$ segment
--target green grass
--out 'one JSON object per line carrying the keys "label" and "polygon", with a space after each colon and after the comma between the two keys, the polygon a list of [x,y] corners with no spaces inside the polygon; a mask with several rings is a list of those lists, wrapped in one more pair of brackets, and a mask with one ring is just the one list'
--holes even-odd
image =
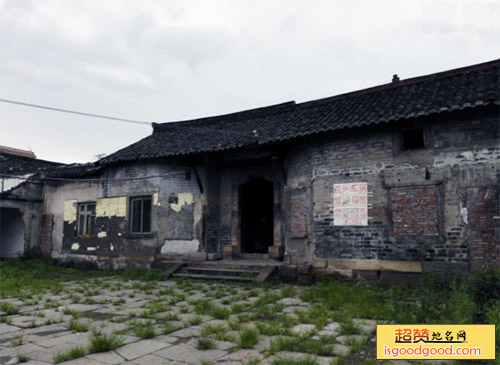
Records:
{"label": "green grass", "polygon": [[281,296],[284,297],[293,297],[296,293],[296,287],[294,286],[289,285],[281,288]]}
{"label": "green grass", "polygon": [[16,336],[10,340],[10,346],[13,347],[21,346],[24,342],[24,338],[21,336]]}
{"label": "green grass", "polygon": [[19,363],[24,363],[29,361],[30,360],[29,356],[28,356],[24,354],[18,354],[17,359]]}
{"label": "green grass", "polygon": [[[500,270],[490,270],[473,272],[466,276],[434,273],[424,273],[417,283],[410,286],[403,284],[386,287],[368,284],[361,279],[351,281],[322,277],[312,286],[301,292],[300,298],[318,306],[317,313],[330,311],[329,316],[339,318],[368,318],[393,320],[397,323],[457,323],[492,323],[487,317],[487,313],[490,303],[500,301]],[[299,320],[315,323],[319,328],[324,320],[313,314],[314,306],[309,312],[297,313]]]}
{"label": "green grass", "polygon": [[11,318],[10,318],[7,316],[0,316],[0,323],[11,324],[12,322]]}
{"label": "green grass", "polygon": [[294,337],[277,337],[271,340],[270,344],[266,351],[268,355],[273,355],[280,351],[293,351],[311,354],[320,355],[331,355],[333,351],[333,344],[327,344],[298,336]]}
{"label": "green grass", "polygon": [[318,360],[311,356],[304,356],[299,358],[291,357],[279,357],[275,359],[272,360],[270,364],[273,365],[319,365],[319,364]]}
{"label": "green grass", "polygon": [[[19,308],[16,306],[10,303],[6,302],[2,302],[1,304],[0,302],[0,311],[2,311],[4,312],[8,315],[13,315],[19,313]],[[2,280],[3,282],[3,277]],[[1,287],[1,283],[0,285]]]}
{"label": "green grass", "polygon": [[212,316],[217,319],[224,319],[224,320],[228,319],[231,313],[230,309],[220,306],[213,306],[209,313]]}
{"label": "green grass", "polygon": [[68,325],[68,328],[74,332],[87,332],[89,329],[89,325],[85,323],[81,322],[78,322],[77,320],[71,319]]}
{"label": "green grass", "polygon": [[205,315],[209,314],[213,306],[212,301],[211,303],[210,299],[202,298],[204,299],[199,299],[191,302],[188,304],[194,305],[194,310],[197,314],[201,315]]}
{"label": "green grass", "polygon": [[341,334],[347,335],[360,334],[360,329],[358,325],[356,324],[352,318],[346,318],[341,321],[339,328]]}
{"label": "green grass", "polygon": [[238,343],[238,347],[245,349],[250,349],[254,347],[256,345],[259,340],[259,333],[256,329],[252,329],[248,328],[242,331],[239,336]]}
{"label": "green grass", "polygon": [[203,318],[197,315],[188,320],[188,321],[191,326],[195,326],[200,324],[203,320]]}
{"label": "green grass", "polygon": [[234,341],[233,336],[232,336],[226,332],[228,332],[226,327],[222,324],[215,324],[211,325],[210,324],[203,326],[201,330],[201,336],[203,337],[212,338],[216,340],[223,341]]}
{"label": "green grass", "polygon": [[120,274],[122,277],[128,280],[157,281],[164,280],[163,271],[159,269],[148,269],[135,267],[131,266],[121,271]]}
{"label": "green grass", "polygon": [[91,334],[90,341],[88,348],[89,353],[105,352],[113,349],[119,346],[123,343],[123,338],[115,334],[108,335],[105,333],[94,329]]}
{"label": "green grass", "polygon": [[53,361],[55,364],[71,360],[82,357],[86,355],[86,351],[83,347],[79,346],[77,346],[65,352],[59,353],[55,355],[54,354]]}
{"label": "green grass", "polygon": [[92,271],[83,271],[57,266],[49,259],[31,258],[29,259],[17,259],[0,262],[0,291],[1,296],[16,296],[27,290],[33,294],[51,292],[59,292],[64,289],[64,283],[68,281],[83,279],[96,276],[103,276],[103,273]]}
{"label": "green grass", "polygon": [[147,339],[155,337],[157,335],[153,326],[151,322],[147,320],[147,322],[140,325],[139,325],[133,329],[134,334],[138,337],[142,339]]}
{"label": "green grass", "polygon": [[182,329],[182,327],[181,325],[177,325],[170,322],[168,322],[164,324],[161,329],[161,334],[166,335],[170,333],[174,332],[180,329]]}
{"label": "green grass", "polygon": [[199,337],[196,341],[196,348],[199,350],[206,350],[215,349],[216,345],[214,341],[210,338],[203,337]]}

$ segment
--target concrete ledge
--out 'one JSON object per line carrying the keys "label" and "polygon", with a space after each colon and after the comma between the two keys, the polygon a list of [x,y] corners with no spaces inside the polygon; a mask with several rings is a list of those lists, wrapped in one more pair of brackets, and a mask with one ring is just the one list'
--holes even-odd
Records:
{"label": "concrete ledge", "polygon": [[224,260],[232,260],[233,258],[233,247],[235,247],[236,246],[228,245],[227,246],[223,246],[223,250],[222,255]]}
{"label": "concrete ledge", "polygon": [[407,272],[422,273],[422,263],[417,261],[395,261],[373,260],[352,260],[332,259],[328,259],[328,268],[343,270],[351,270],[374,271],[386,271]]}
{"label": "concrete ledge", "polygon": [[269,257],[273,259],[281,259],[283,256],[284,252],[284,248],[281,246],[270,246],[268,249]]}

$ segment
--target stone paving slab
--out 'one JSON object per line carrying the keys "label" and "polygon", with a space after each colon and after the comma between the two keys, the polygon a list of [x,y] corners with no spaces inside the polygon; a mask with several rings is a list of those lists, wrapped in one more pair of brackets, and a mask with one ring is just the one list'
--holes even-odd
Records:
{"label": "stone paving slab", "polygon": [[5,324],[7,323],[0,323],[0,334],[3,334],[11,332],[18,331],[20,330],[20,328],[16,326]]}
{"label": "stone paving slab", "polygon": [[227,351],[216,349],[212,350],[200,351],[193,347],[188,344],[179,344],[177,345],[171,346],[163,350],[154,353],[154,355],[170,360],[175,361],[182,362],[190,364],[198,364],[202,361],[213,361],[226,355]]}
{"label": "stone paving slab", "polygon": [[[109,352],[90,354],[86,356],[86,358],[95,362],[112,365],[122,364],[125,360],[125,358],[121,356],[114,351],[109,351]],[[154,363],[150,363],[149,365],[154,365]]]}
{"label": "stone paving slab", "polygon": [[246,349],[242,349],[231,353],[230,353],[218,359],[219,362],[223,362],[226,364],[235,365],[245,363],[253,359],[262,359],[263,355],[258,350],[250,349],[251,350]]}
{"label": "stone paving slab", "polygon": [[142,340],[137,342],[133,343],[120,347],[115,350],[117,354],[128,360],[132,360],[145,355],[152,353],[173,345],[169,343],[164,343],[152,340]]}
{"label": "stone paving slab", "polygon": [[142,357],[141,357],[134,360],[133,363],[137,365],[169,365],[180,364],[179,361],[174,361],[170,360],[154,355],[147,355]]}

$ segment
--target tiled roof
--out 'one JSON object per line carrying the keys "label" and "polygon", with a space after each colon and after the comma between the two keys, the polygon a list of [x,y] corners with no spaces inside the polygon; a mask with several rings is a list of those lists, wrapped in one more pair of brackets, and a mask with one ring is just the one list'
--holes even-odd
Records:
{"label": "tiled roof", "polygon": [[8,175],[20,176],[37,172],[63,165],[60,163],[38,159],[9,153],[0,152],[0,174],[4,177]]}
{"label": "tiled roof", "polygon": [[488,105],[494,103],[499,106],[500,77],[499,72],[500,59],[489,62],[425,76],[404,80],[359,91],[299,104],[292,102],[225,115],[171,123],[153,124],[153,134],[100,160],[98,164],[105,164],[124,161],[214,152],[281,142],[302,137],[349,128],[356,128],[379,124]]}

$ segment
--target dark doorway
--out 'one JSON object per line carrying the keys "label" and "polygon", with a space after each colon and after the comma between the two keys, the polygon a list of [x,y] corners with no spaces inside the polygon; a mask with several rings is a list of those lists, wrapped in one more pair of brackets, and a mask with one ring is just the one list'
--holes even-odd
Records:
{"label": "dark doorway", "polygon": [[273,183],[262,178],[254,179],[240,187],[241,234],[241,252],[246,253],[268,253],[268,247],[273,245],[274,237],[273,208]]}
{"label": "dark doorway", "polygon": [[24,250],[24,226],[22,216],[22,214],[19,209],[11,208],[0,208],[0,258],[12,258],[23,254]]}

